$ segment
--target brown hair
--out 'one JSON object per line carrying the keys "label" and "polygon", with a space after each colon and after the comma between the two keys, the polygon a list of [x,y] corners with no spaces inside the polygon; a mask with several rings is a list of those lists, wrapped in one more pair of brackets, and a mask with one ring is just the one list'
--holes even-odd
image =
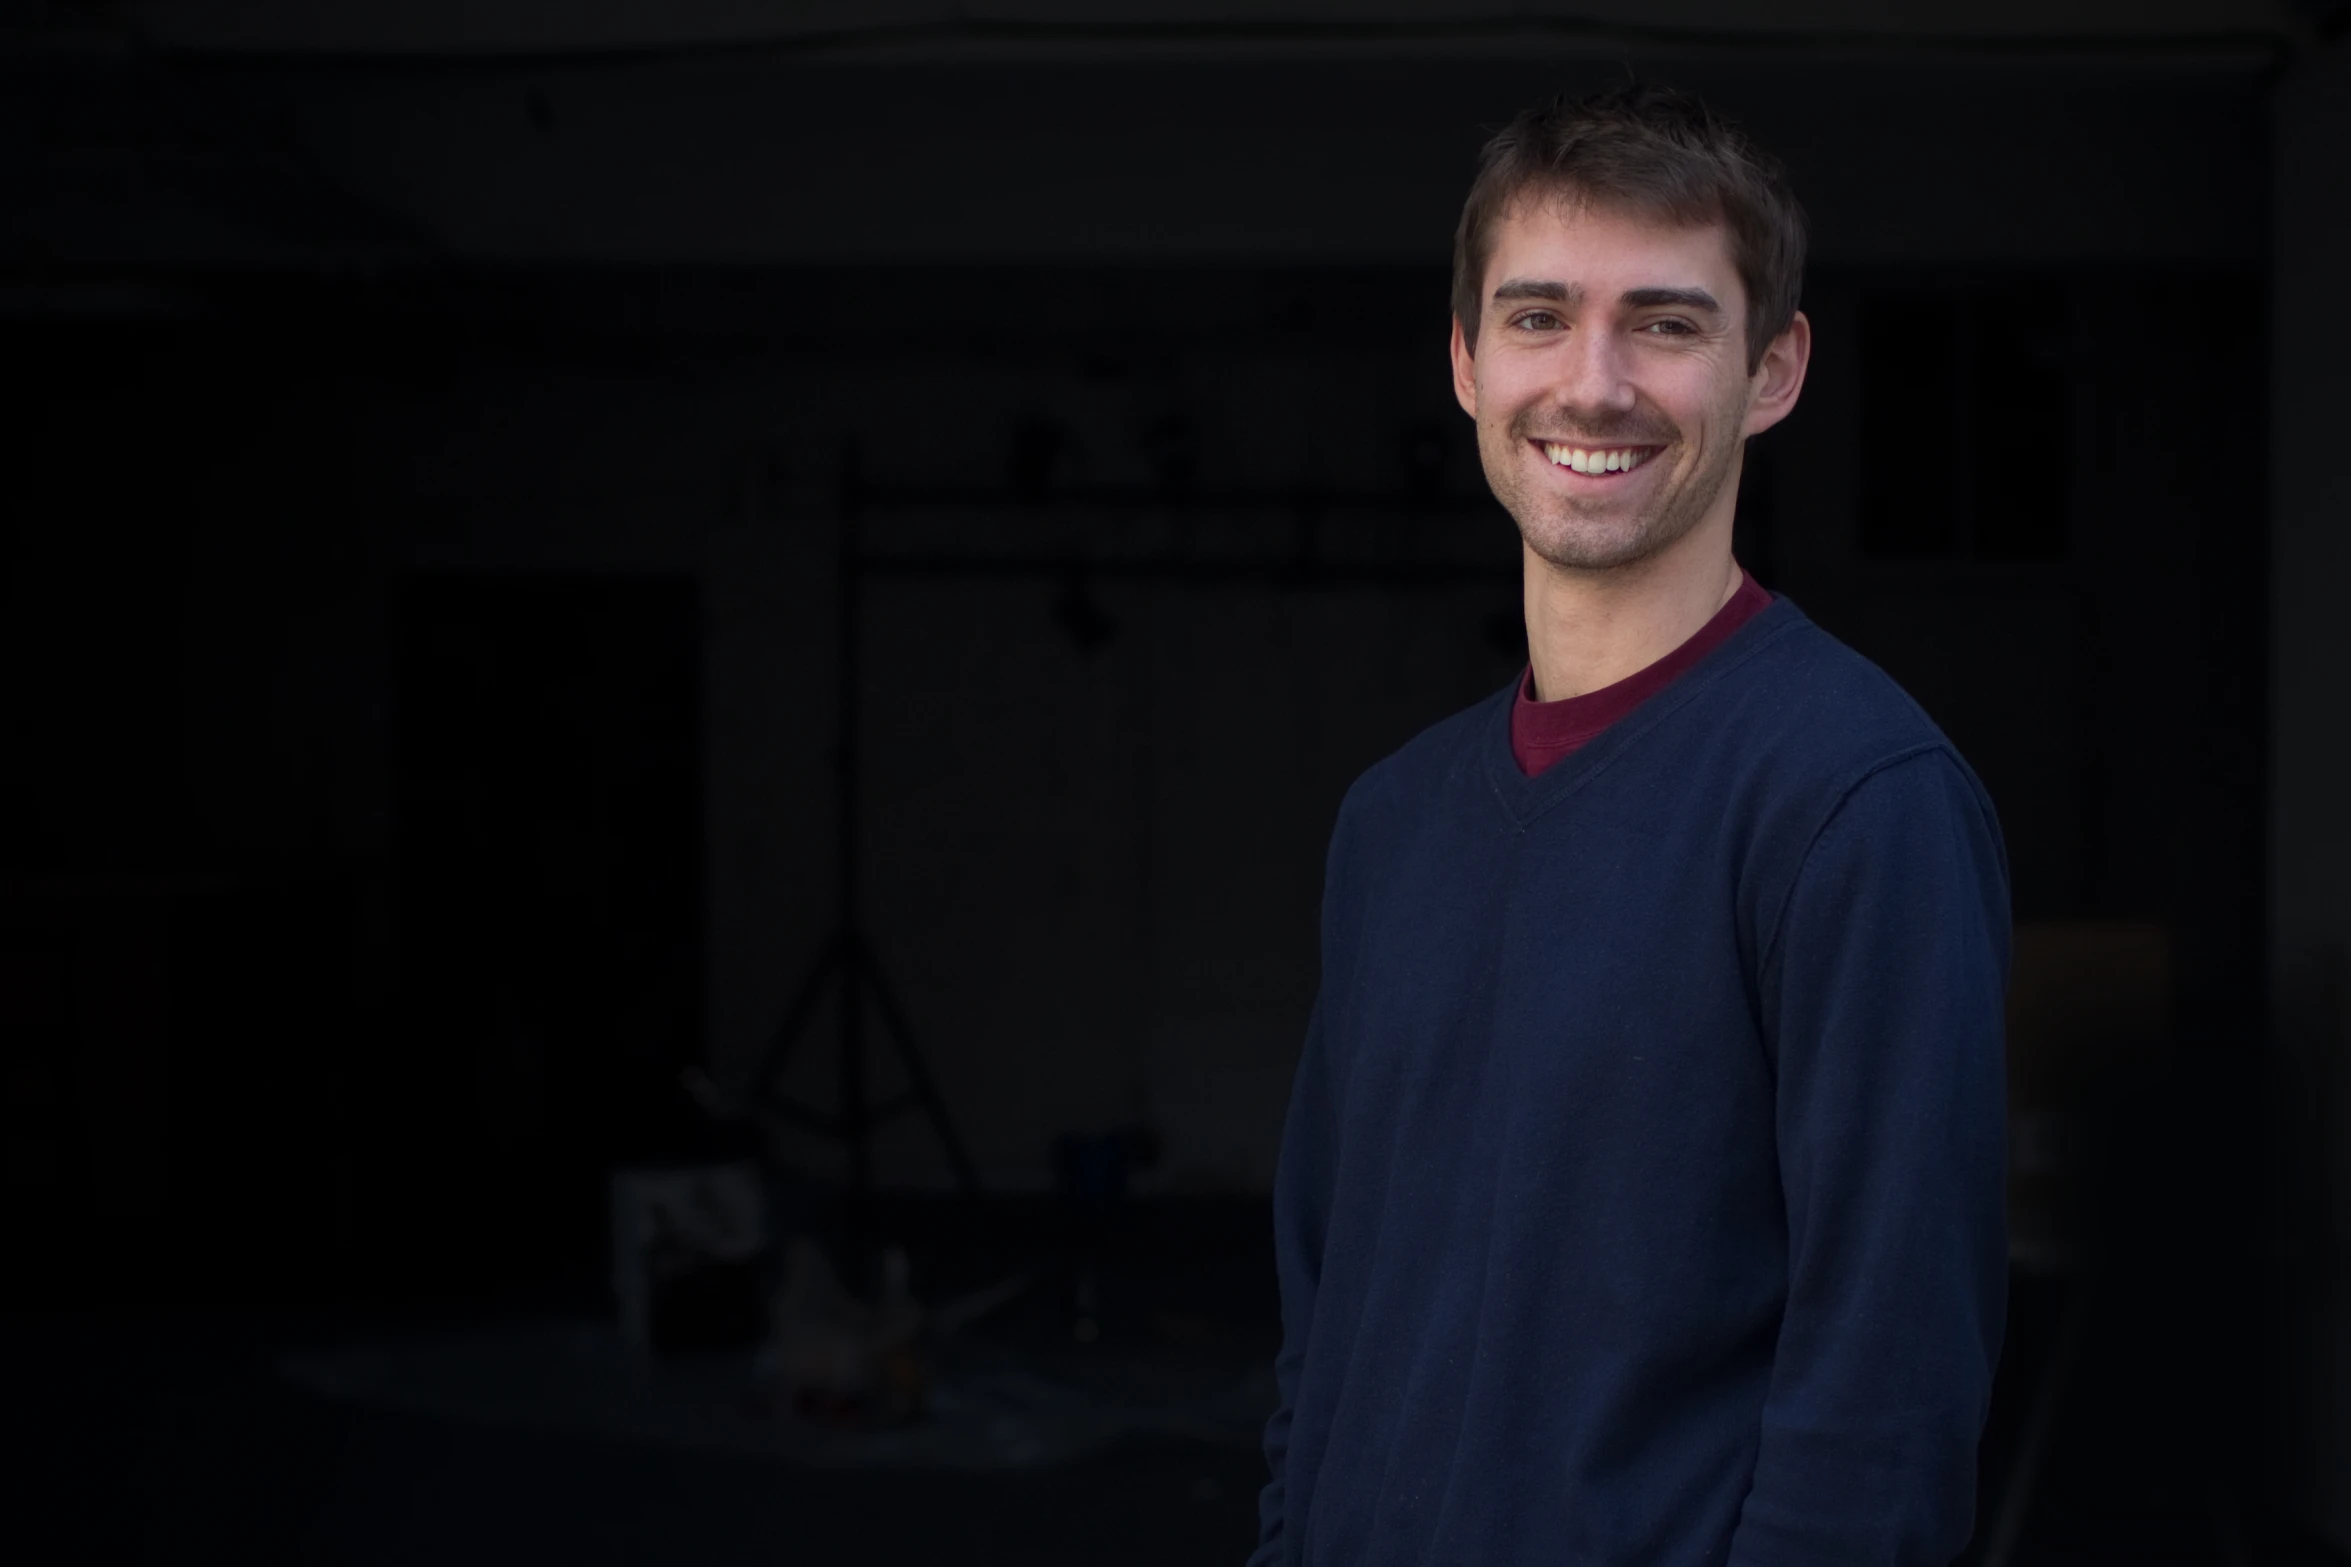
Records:
{"label": "brown hair", "polygon": [[1484,272],[1491,255],[1494,227],[1515,198],[1539,190],[1695,227],[1720,222],[1729,230],[1732,259],[1747,295],[1747,359],[1752,373],[1769,343],[1788,327],[1798,307],[1807,243],[1806,221],[1780,162],[1692,94],[1637,81],[1577,100],[1560,99],[1522,112],[1486,144],[1457,229],[1454,247],[1453,308],[1473,353],[1480,321]]}

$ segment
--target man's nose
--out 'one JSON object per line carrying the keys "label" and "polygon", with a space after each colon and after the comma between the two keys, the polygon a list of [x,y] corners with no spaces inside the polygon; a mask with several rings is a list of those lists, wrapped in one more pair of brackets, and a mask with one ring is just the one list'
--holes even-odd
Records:
{"label": "man's nose", "polygon": [[1553,393],[1562,408],[1608,414],[1629,411],[1636,403],[1636,394],[1629,377],[1630,367],[1623,343],[1617,333],[1602,329],[1576,329],[1565,341]]}

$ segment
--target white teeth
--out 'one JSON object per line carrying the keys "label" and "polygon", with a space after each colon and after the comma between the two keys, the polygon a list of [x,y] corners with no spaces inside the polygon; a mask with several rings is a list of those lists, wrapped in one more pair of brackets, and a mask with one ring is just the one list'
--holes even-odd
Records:
{"label": "white teeth", "polygon": [[1544,443],[1543,449],[1548,459],[1556,465],[1565,466],[1578,473],[1597,474],[1612,472],[1628,472],[1644,463],[1650,454],[1646,449],[1589,450],[1555,443]]}

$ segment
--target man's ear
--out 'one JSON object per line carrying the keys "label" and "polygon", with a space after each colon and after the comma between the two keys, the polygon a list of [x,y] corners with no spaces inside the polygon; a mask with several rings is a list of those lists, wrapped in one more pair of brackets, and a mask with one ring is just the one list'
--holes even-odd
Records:
{"label": "man's ear", "polygon": [[1811,343],[1809,320],[1801,311],[1795,314],[1787,327],[1767,348],[1753,378],[1754,393],[1743,427],[1743,435],[1751,436],[1773,427],[1791,412],[1801,391],[1808,366]]}
{"label": "man's ear", "polygon": [[1474,420],[1477,416],[1477,390],[1474,358],[1460,318],[1455,316],[1452,323],[1450,349],[1454,388],[1458,404]]}

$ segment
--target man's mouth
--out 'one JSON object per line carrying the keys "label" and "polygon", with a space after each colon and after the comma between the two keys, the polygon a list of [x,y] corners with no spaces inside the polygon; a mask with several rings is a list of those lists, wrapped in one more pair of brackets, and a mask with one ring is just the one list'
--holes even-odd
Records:
{"label": "man's mouth", "polygon": [[1551,463],[1587,475],[1602,475],[1630,471],[1642,465],[1663,448],[1655,446],[1590,447],[1551,442],[1536,442]]}

